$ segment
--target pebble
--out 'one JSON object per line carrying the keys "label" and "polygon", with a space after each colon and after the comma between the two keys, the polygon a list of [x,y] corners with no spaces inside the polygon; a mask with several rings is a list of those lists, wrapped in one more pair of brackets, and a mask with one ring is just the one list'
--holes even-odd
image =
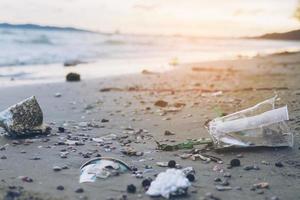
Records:
{"label": "pebble", "polygon": [[168,102],[161,100],[159,100],[155,102],[154,105],[160,107],[164,107],[168,106]]}
{"label": "pebble", "polygon": [[102,119],[101,121],[102,123],[106,123],[110,121],[107,119]]}
{"label": "pebble", "polygon": [[282,162],[277,162],[276,161],[275,166],[280,168],[284,166]]}
{"label": "pebble", "polygon": [[151,185],[152,179],[150,178],[146,178],[148,179],[144,179],[142,182],[142,186],[145,187],[149,187]]}
{"label": "pebble", "polygon": [[59,186],[58,185],[56,189],[58,190],[62,190],[60,191],[64,190],[64,186],[60,185]]}
{"label": "pebble", "polygon": [[214,179],[214,182],[221,182],[222,181],[221,178],[217,177]]}
{"label": "pebble", "polygon": [[269,183],[267,182],[263,182],[255,184],[252,186],[257,189],[265,189],[269,188]]}
{"label": "pebble", "polygon": [[195,176],[192,174],[187,174],[186,178],[191,182],[194,182],[195,180]]}
{"label": "pebble", "polygon": [[72,82],[76,81],[80,81],[80,74],[76,73],[71,73],[73,72],[69,73],[66,75],[66,81]]}
{"label": "pebble", "polygon": [[60,133],[64,133],[65,132],[65,128],[63,127],[58,127],[58,132]]}
{"label": "pebble", "polygon": [[53,171],[57,172],[62,170],[62,168],[58,166],[54,166],[53,169]]}
{"label": "pebble", "polygon": [[251,170],[259,170],[260,168],[256,165],[248,165],[250,166],[246,166],[245,165],[244,170],[248,171]]}
{"label": "pebble", "polygon": [[33,179],[27,176],[20,176],[19,178],[24,182],[28,182],[29,183],[33,182]]}
{"label": "pebble", "polygon": [[232,159],[230,162],[231,167],[236,167],[240,166],[240,160],[238,159]]}
{"label": "pebble", "polygon": [[164,132],[164,135],[168,136],[172,135],[176,135],[172,132],[167,130]]}
{"label": "pebble", "polygon": [[176,166],[176,161],[174,160],[170,160],[168,163],[168,167],[171,168],[175,168]]}
{"label": "pebble", "polygon": [[127,192],[130,193],[135,193],[136,191],[136,186],[132,184],[128,184],[130,185],[127,185]]}
{"label": "pebble", "polygon": [[55,93],[54,96],[55,97],[57,98],[62,96],[62,94],[60,93]]}
{"label": "pebble", "polygon": [[82,188],[78,188],[74,191],[77,193],[83,193],[84,191],[84,189]]}
{"label": "pebble", "polygon": [[228,186],[225,186],[217,185],[216,188],[218,191],[223,191],[232,190],[232,187]]}

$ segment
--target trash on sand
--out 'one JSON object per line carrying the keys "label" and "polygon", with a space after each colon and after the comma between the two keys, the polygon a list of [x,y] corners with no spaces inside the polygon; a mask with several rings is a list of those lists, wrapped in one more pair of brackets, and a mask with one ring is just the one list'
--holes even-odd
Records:
{"label": "trash on sand", "polygon": [[213,156],[201,153],[202,154],[198,153],[185,153],[181,155],[180,154],[180,158],[185,159],[189,159],[193,161],[200,160],[198,159],[208,162],[212,161],[215,162],[221,162],[222,160],[220,158]]}
{"label": "trash on sand", "polygon": [[120,151],[122,153],[125,155],[132,156],[142,156],[143,154],[143,152],[136,151],[133,147],[123,147],[125,148],[121,148]]}
{"label": "trash on sand", "polygon": [[76,73],[71,73],[73,72],[69,73],[66,75],[66,81],[72,82],[76,81],[80,81],[80,74]]}
{"label": "trash on sand", "polygon": [[22,136],[30,134],[47,133],[48,129],[43,126],[43,114],[41,109],[35,97],[33,96],[26,99],[8,108],[0,113],[0,127],[4,128],[7,132],[7,136]]}
{"label": "trash on sand", "polygon": [[293,147],[293,135],[285,121],[289,119],[287,105],[280,108],[275,108],[275,102],[278,96],[275,96],[247,109],[222,117],[216,118],[209,123],[209,131],[216,148],[237,147],[247,147],[262,146],[271,147],[288,146]]}
{"label": "trash on sand", "polygon": [[109,176],[118,175],[121,173],[124,173],[131,170],[129,166],[127,164],[120,160],[112,158],[106,157],[98,157],[100,158],[95,158],[88,161],[80,167],[81,174],[80,176],[79,183],[90,182],[95,182],[97,178],[107,179]]}
{"label": "trash on sand", "polygon": [[161,196],[165,198],[169,198],[171,196],[178,196],[185,195],[187,194],[187,190],[188,188],[191,184],[182,170],[174,169],[169,169],[165,171],[167,172],[162,172],[158,175],[154,181],[152,181],[150,186],[146,194],[150,196]]}
{"label": "trash on sand", "polygon": [[183,149],[192,149],[195,145],[210,144],[212,143],[212,140],[209,138],[200,138],[202,139],[198,139],[188,140],[184,142],[177,144],[160,144],[159,142],[155,141],[157,144],[157,149],[165,151],[173,151]]}

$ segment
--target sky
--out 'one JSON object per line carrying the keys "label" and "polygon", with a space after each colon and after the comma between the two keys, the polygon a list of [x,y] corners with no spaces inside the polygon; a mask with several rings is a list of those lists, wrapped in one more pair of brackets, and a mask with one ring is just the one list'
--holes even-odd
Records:
{"label": "sky", "polygon": [[293,13],[299,0],[0,0],[0,22],[17,23],[32,23],[44,25],[69,26],[97,31],[112,32],[119,30],[124,33],[147,34],[158,34],[171,35],[178,34],[182,35],[234,37],[239,36],[251,36],[263,34],[269,32],[282,32],[300,28],[300,22],[293,18]]}

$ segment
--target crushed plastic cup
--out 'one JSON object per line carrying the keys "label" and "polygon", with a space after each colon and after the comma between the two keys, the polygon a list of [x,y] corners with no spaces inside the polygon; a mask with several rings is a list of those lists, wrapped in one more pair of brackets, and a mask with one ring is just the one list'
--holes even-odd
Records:
{"label": "crushed plastic cup", "polygon": [[90,160],[83,164],[80,168],[80,174],[79,183],[91,182],[95,182],[97,179],[105,179],[109,177],[120,173],[124,173],[128,171],[131,171],[130,167],[124,162],[120,160],[114,158],[106,157],[98,157],[100,158],[95,158]]}
{"label": "crushed plastic cup", "polygon": [[275,104],[277,96],[274,97],[259,103],[252,107],[223,117],[216,118],[209,123],[209,132],[216,148],[239,147],[281,147],[286,146],[293,147],[293,134],[288,126],[286,122],[289,118],[287,106],[284,106],[279,108],[275,108]]}

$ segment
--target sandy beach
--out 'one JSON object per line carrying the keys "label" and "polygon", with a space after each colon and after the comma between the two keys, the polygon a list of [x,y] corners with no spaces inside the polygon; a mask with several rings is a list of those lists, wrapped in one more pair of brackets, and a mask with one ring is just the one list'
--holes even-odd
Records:
{"label": "sandy beach", "polygon": [[[36,96],[44,113],[44,121],[52,128],[51,135],[22,139],[13,139],[0,136],[0,178],[0,199],[10,200],[14,194],[20,199],[125,199],[124,194],[129,199],[149,199],[141,185],[143,179],[134,177],[131,172],[91,183],[79,184],[80,166],[90,159],[98,156],[113,157],[121,160],[143,172],[143,177],[153,177],[167,168],[157,166],[156,162],[166,162],[174,160],[183,167],[194,167],[196,180],[189,189],[187,196],[181,199],[232,199],[255,200],[274,199],[291,200],[300,199],[299,187],[300,181],[300,152],[299,148],[300,112],[300,53],[283,53],[264,57],[240,58],[236,60],[194,63],[175,66],[172,70],[162,73],[153,73],[147,71],[143,73],[72,82],[41,84],[1,88],[0,109],[2,110],[30,96]],[[190,139],[209,138],[209,134],[205,126],[206,122],[219,116],[241,110],[276,95],[281,98],[281,105],[287,104],[290,117],[288,124],[294,134],[294,148],[262,148],[240,149],[232,151],[218,151],[212,150],[205,152],[221,159],[223,164],[198,160],[183,159],[178,156],[191,150],[180,150],[168,152],[158,150],[155,140],[171,144],[179,143]],[[101,145],[91,139],[113,134],[122,139],[111,140],[109,144]],[[229,182],[232,189],[227,191],[216,191],[216,181],[218,177]],[[123,155],[120,151],[123,146],[132,147],[142,154],[138,156]],[[229,160],[239,157],[242,166],[228,169]],[[253,184],[269,182],[269,189],[251,190]],[[130,194],[125,191],[128,184],[134,184],[137,188],[136,193]],[[162,108],[154,105],[159,99],[168,102],[168,107]],[[245,171],[244,166],[257,165],[260,169]],[[66,140],[78,140],[77,145],[68,144]],[[26,182],[21,176],[32,178],[33,182]],[[59,134],[58,127],[65,127],[65,132]],[[52,170],[56,166],[66,168],[59,171]],[[167,110],[169,106],[175,106],[178,110]],[[174,135],[165,135],[165,130],[171,131]],[[274,165],[278,162],[282,162],[282,168]],[[65,190],[57,190],[57,186],[63,186]],[[212,194],[215,198],[209,197],[208,193]],[[203,148],[203,144],[196,148]],[[77,67],[73,67],[75,73]]]}

